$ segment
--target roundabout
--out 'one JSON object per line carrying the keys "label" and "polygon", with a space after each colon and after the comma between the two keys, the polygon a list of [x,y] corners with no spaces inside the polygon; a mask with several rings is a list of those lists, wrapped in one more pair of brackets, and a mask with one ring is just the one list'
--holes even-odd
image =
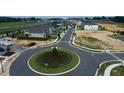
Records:
{"label": "roundabout", "polygon": [[79,63],[80,63],[80,59],[78,55],[75,53],[71,51],[63,49],[59,49],[55,47],[51,48],[53,49],[49,49],[42,51],[38,52],[32,56],[30,58],[28,61],[28,65],[31,70],[39,74],[46,75],[59,75],[64,74],[73,70],[77,67],[78,67]]}
{"label": "roundabout", "polygon": [[[9,71],[9,75],[14,76],[36,76],[51,75],[55,75],[72,76],[94,76],[99,65],[100,64],[105,61],[110,60],[116,60],[116,58],[109,54],[105,52],[105,53],[94,52],[85,50],[86,49],[81,49],[72,45],[71,42],[72,37],[74,30],[74,28],[70,29],[69,29],[62,38],[58,41],[56,43],[44,46],[34,47],[36,48],[27,49],[19,54],[13,62],[10,67]],[[51,50],[48,50],[52,47],[56,47],[63,48],[61,49],[63,50],[58,52],[63,52],[64,49],[64,55],[60,55],[58,56],[61,58],[57,59],[57,60],[54,64],[50,62],[54,62],[53,61],[56,57],[52,58],[51,56],[54,56],[48,53],[47,56],[44,53]],[[46,56],[44,57],[40,57],[40,60],[39,58],[37,62],[36,59],[33,64],[30,64],[30,60],[32,60],[32,59],[35,55],[39,54],[40,52],[42,56]],[[71,60],[73,60],[70,58],[72,58],[70,54],[66,56],[65,55],[69,53],[67,52],[74,54],[72,55],[76,55],[78,58],[78,62],[76,61],[75,65],[71,65],[74,64]],[[124,53],[113,53],[117,56],[122,59],[124,59],[123,57]],[[47,59],[48,60],[49,58],[49,62],[48,61],[44,61]],[[65,49],[66,51],[67,53],[65,53]],[[58,65],[58,61],[60,62]],[[64,59],[62,58],[61,57],[64,57]],[[49,57],[51,57],[51,59],[50,59]],[[52,70],[50,69],[51,67],[52,69]],[[41,68],[42,66],[42,70]],[[38,62],[40,63],[37,63]],[[35,64],[36,63],[38,64]],[[73,64],[70,64],[71,63]],[[62,69],[63,68],[65,69]],[[49,69],[51,70],[48,70]],[[57,70],[54,70],[55,69]],[[49,54],[49,56],[48,55]]]}

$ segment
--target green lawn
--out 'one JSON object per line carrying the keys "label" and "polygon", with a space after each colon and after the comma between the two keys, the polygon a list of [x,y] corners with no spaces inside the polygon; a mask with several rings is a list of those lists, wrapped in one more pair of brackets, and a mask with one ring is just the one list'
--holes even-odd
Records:
{"label": "green lawn", "polygon": [[61,34],[64,30],[65,29],[61,29],[57,32]]}
{"label": "green lawn", "polygon": [[94,20],[92,21],[96,23],[107,24],[114,24],[116,22],[111,21],[107,21],[99,20]]}
{"label": "green lawn", "polygon": [[[64,55],[64,57],[60,58],[62,56],[57,57],[53,59],[50,58],[52,57],[47,58],[47,59],[44,63],[49,63],[48,64],[48,67],[44,66],[43,63],[41,63],[39,63],[39,57],[41,59],[45,57],[46,55],[47,57],[49,52],[50,54],[51,50],[45,50],[47,51],[43,51],[38,53],[32,57],[29,63],[32,68],[39,72],[50,74],[60,73],[61,72],[68,71],[68,70],[73,68],[77,65],[79,60],[77,56],[75,56],[77,55],[71,52],[72,51],[59,50],[60,53]],[[72,59],[68,62],[66,61],[67,60],[62,58],[67,58],[68,57]],[[59,64],[59,66],[57,65],[56,67],[56,64]],[[52,63],[52,67],[51,65]]]}
{"label": "green lawn", "polygon": [[77,30],[84,30],[80,27],[82,26],[77,26]]}
{"label": "green lawn", "polygon": [[39,23],[35,21],[30,21],[32,22],[0,22],[0,26],[16,26],[18,27],[4,29],[0,29],[0,34],[3,34],[9,32],[14,32],[19,30],[22,29],[26,28],[33,25],[39,24]]}
{"label": "green lawn", "polygon": [[82,38],[86,40],[86,41],[93,42],[100,41],[98,39],[91,37],[82,36]]}
{"label": "green lawn", "polygon": [[25,36],[24,32],[19,32],[21,33],[17,33],[15,36],[16,38],[25,37]]}
{"label": "green lawn", "polygon": [[105,69],[110,65],[120,63],[119,61],[109,61],[109,62],[102,64],[103,65],[99,68],[98,75],[100,76],[104,76]]}
{"label": "green lawn", "polygon": [[0,26],[17,26],[24,25],[38,23],[35,21],[27,21],[29,22],[23,21],[19,21],[21,22],[0,22]]}
{"label": "green lawn", "polygon": [[112,69],[111,74],[111,76],[124,76],[124,66],[117,66],[119,67],[114,67],[116,68]]}
{"label": "green lawn", "polygon": [[15,26],[24,24],[26,22],[0,22],[0,26]]}
{"label": "green lawn", "polygon": [[50,37],[50,39],[56,39],[58,36],[59,35],[51,34]]}
{"label": "green lawn", "polygon": [[9,34],[9,32],[13,32],[17,31],[21,29],[20,27],[18,27],[14,28],[4,29],[0,29],[0,34],[4,34],[5,32],[5,35],[8,31]]}
{"label": "green lawn", "polygon": [[[33,25],[39,24],[41,24],[35,21],[25,22],[21,21],[23,22],[0,22],[0,26],[16,26],[18,27],[4,29],[0,29],[0,34],[6,34],[11,32],[20,31],[18,30],[22,31],[23,29]],[[51,37],[47,39],[56,39],[58,37],[58,33],[60,33],[61,34],[64,30],[64,28],[63,28],[59,30],[58,29],[57,33],[54,33],[49,36]],[[17,37],[19,39],[30,39],[26,37],[25,38],[24,32],[22,32],[15,35],[15,37]],[[40,40],[40,38],[31,38],[34,40]]]}

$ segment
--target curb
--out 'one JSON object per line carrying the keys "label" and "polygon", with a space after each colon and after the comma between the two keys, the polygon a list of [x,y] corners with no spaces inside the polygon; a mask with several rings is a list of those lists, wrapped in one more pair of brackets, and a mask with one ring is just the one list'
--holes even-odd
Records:
{"label": "curb", "polygon": [[43,47],[44,46],[48,46],[52,44],[53,44],[58,41],[58,39],[57,37],[54,41],[47,44],[40,45],[36,45],[28,48],[31,49],[36,48],[42,46]]}
{"label": "curb", "polygon": [[65,34],[63,31],[60,36],[61,36],[60,40],[59,38],[57,38],[52,42],[47,44],[41,45],[36,45],[28,48],[26,49],[31,49],[39,47],[45,47],[52,46],[54,44],[59,42],[59,40],[60,42],[63,36],[64,38],[64,36],[67,32],[66,30]]}
{"label": "curb", "polygon": [[[61,36],[63,36],[58,40],[58,38],[55,39],[54,41],[46,45],[42,45],[41,47],[47,47],[47,46],[51,46],[54,45],[55,43],[58,43],[59,41],[61,41],[62,37],[64,37],[65,34],[69,31],[63,32],[61,33]],[[40,47],[36,45],[36,46],[32,46],[32,47],[27,48],[19,52],[19,53],[16,53],[17,56],[15,58],[13,61],[17,58],[19,57],[20,54],[25,51],[35,48]],[[58,41],[58,42],[57,42]]]}
{"label": "curb", "polygon": [[80,58],[78,54],[72,51],[70,52],[73,52],[76,56],[77,54],[77,56],[79,60],[76,66],[71,69],[64,72],[53,74],[49,74],[40,72],[35,70],[30,66],[29,61],[31,60],[32,56],[33,56],[38,53],[39,52],[37,52],[30,57],[27,63],[29,68],[34,72],[41,75],[52,76],[60,75],[70,72],[78,67],[80,63]]}
{"label": "curb", "polygon": [[74,41],[73,37],[74,39],[73,34],[74,33],[72,33],[69,43],[69,45],[77,49],[83,50],[84,51],[92,53],[90,52],[99,53],[100,53],[100,51],[98,52],[97,50],[97,52],[89,50],[85,48],[80,48],[83,47],[78,45],[74,44],[76,45],[72,44],[74,43],[73,39]]}
{"label": "curb", "polygon": [[10,59],[17,55],[16,53],[8,57],[5,57],[7,58],[3,61],[3,65],[5,63]]}
{"label": "curb", "polygon": [[[8,60],[10,64],[11,63],[10,66],[12,63],[11,62],[12,62],[18,57],[18,53],[17,55],[16,53],[12,55],[4,60],[3,59],[3,63],[2,61],[3,65],[7,62],[8,62]],[[9,60],[12,59],[11,61],[9,61]],[[9,74],[10,73],[6,74],[9,75]],[[9,69],[8,67],[7,69]],[[0,66],[0,68],[1,68],[1,67]]]}
{"label": "curb", "polygon": [[99,70],[103,64],[108,62],[111,61],[118,61],[116,60],[106,60],[108,61],[103,61],[103,62],[99,64],[99,68],[97,68],[95,75],[95,76],[99,76],[98,73]]}
{"label": "curb", "polygon": [[98,72],[99,70],[98,67],[94,76],[98,76]]}
{"label": "curb", "polygon": [[109,66],[105,69],[104,76],[112,76],[110,75],[113,68],[123,65],[120,63],[116,64],[113,64]]}
{"label": "curb", "polygon": [[[33,46],[25,49],[20,52],[21,53],[25,51],[39,47],[46,47],[54,45],[56,43],[58,42],[56,41],[60,41],[62,38],[62,37],[58,40],[58,38],[57,38],[52,42],[51,43],[46,45],[41,45],[43,46],[39,45]],[[66,33],[62,32],[64,33],[63,37],[64,37],[64,36],[67,32]]]}
{"label": "curb", "polygon": [[[102,50],[94,49],[82,46],[78,45],[74,42],[75,38],[75,37],[72,36],[71,41],[70,39],[70,44],[74,46],[75,48],[78,47],[78,49],[84,50],[85,51],[92,52],[101,53],[102,51],[102,53],[106,51],[107,50]],[[109,50],[110,52],[115,53],[124,53],[124,51],[111,50]]]}

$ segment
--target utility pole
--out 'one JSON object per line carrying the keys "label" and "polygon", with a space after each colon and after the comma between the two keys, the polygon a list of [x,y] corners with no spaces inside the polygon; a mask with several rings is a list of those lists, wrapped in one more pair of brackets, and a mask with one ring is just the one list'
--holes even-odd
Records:
{"label": "utility pole", "polygon": [[0,58],[1,70],[3,74],[4,71],[2,62],[2,58]]}

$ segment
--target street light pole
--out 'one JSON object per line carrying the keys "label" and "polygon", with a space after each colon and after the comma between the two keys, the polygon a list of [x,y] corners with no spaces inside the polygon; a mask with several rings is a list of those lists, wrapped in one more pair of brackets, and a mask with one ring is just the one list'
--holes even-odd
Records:
{"label": "street light pole", "polygon": [[1,57],[0,60],[0,61],[2,73],[4,72],[2,61]]}

